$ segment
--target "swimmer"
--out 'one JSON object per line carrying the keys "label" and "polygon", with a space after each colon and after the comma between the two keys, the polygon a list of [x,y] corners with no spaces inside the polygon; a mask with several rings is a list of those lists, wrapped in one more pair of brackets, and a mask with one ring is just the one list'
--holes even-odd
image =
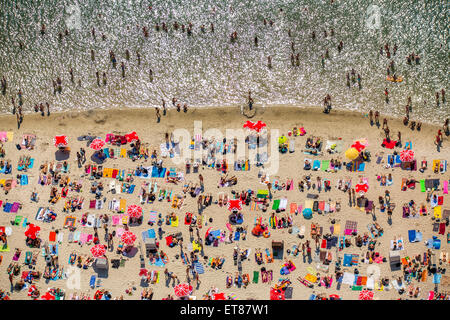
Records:
{"label": "swimmer", "polygon": [[103,72],[103,85],[106,86],[107,85],[107,81],[106,74],[107,73]]}
{"label": "swimmer", "polygon": [[149,74],[150,82],[153,82],[153,72],[151,68],[149,71]]}
{"label": "swimmer", "polygon": [[268,68],[271,69],[272,67],[272,60],[271,56],[269,56],[267,57],[268,63]]}
{"label": "swimmer", "polygon": [[121,62],[122,76],[122,78],[125,78],[125,66],[124,62]]}
{"label": "swimmer", "polygon": [[139,51],[136,51],[137,58],[138,64],[139,66],[141,63],[141,57]]}

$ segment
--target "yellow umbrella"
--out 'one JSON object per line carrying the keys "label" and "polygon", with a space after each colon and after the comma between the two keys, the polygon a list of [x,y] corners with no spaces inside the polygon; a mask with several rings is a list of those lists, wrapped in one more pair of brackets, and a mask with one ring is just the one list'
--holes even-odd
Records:
{"label": "yellow umbrella", "polygon": [[279,144],[281,144],[286,143],[287,139],[284,135],[278,138],[280,139],[278,140]]}
{"label": "yellow umbrella", "polygon": [[349,148],[345,153],[345,155],[348,159],[353,160],[357,158],[358,158],[359,154],[358,150],[357,149],[352,147],[353,148]]}

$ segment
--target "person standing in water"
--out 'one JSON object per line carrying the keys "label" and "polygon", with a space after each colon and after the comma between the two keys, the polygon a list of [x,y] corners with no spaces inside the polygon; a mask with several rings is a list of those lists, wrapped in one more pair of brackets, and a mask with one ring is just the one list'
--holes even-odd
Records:
{"label": "person standing in water", "polygon": [[100,87],[100,82],[99,71],[96,71],[96,75],[97,83],[98,87]]}
{"label": "person standing in water", "polygon": [[138,65],[139,67],[141,63],[141,57],[139,51],[137,51],[136,53],[137,57]]}
{"label": "person standing in water", "polygon": [[149,71],[149,76],[150,82],[153,82],[153,72],[151,68]]}
{"label": "person standing in water", "polygon": [[125,78],[125,65],[123,61],[121,63],[122,74],[122,78]]}
{"label": "person standing in water", "polygon": [[254,101],[253,100],[251,96],[251,90],[249,90],[248,97],[248,104],[249,110],[252,110]]}
{"label": "person standing in water", "polygon": [[164,99],[162,99],[162,101],[163,115],[165,116],[167,112],[166,103]]}
{"label": "person standing in water", "polygon": [[50,106],[48,102],[46,102],[47,110],[47,115],[49,118],[50,114]]}
{"label": "person standing in water", "polygon": [[389,103],[389,93],[387,88],[386,87],[384,91],[385,97],[385,102],[388,103]]}
{"label": "person standing in water", "polygon": [[268,63],[268,68],[271,69],[272,69],[272,60],[271,56],[269,56],[267,57]]}
{"label": "person standing in water", "polygon": [[160,116],[160,111],[159,107],[156,107],[156,111],[157,123],[161,122],[160,121],[161,115]]}
{"label": "person standing in water", "polygon": [[69,69],[70,79],[72,83],[74,83],[74,79],[73,70],[72,68]]}
{"label": "person standing in water", "polygon": [[106,86],[107,84],[107,79],[106,74],[107,73],[103,72],[103,85]]}

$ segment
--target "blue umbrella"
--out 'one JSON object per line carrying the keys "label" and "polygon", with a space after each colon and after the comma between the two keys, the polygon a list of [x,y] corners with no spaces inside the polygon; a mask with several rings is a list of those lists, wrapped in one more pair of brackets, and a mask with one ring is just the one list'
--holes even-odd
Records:
{"label": "blue umbrella", "polygon": [[312,209],[310,208],[306,208],[301,212],[303,213],[303,217],[306,219],[311,219],[312,217]]}

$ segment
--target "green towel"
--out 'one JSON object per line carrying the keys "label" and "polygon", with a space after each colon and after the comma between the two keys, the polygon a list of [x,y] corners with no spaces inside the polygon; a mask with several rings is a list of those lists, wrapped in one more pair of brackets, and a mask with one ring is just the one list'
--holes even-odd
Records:
{"label": "green towel", "polygon": [[330,163],[330,160],[323,160],[322,163],[321,167],[322,171],[327,171],[329,167]]}
{"label": "green towel", "polygon": [[20,225],[20,224],[22,220],[22,216],[16,216],[14,221],[14,225]]}
{"label": "green towel", "polygon": [[280,204],[280,200],[278,198],[276,201],[275,199],[273,205],[272,210],[278,210]]}
{"label": "green towel", "polygon": [[354,286],[356,285],[352,286],[352,291],[361,291],[363,288],[363,286]]}
{"label": "green towel", "polygon": [[254,283],[258,283],[259,277],[259,271],[254,271],[253,275],[253,279],[252,282]]}
{"label": "green towel", "polygon": [[420,180],[421,193],[422,192],[426,192],[425,181],[426,180]]}

